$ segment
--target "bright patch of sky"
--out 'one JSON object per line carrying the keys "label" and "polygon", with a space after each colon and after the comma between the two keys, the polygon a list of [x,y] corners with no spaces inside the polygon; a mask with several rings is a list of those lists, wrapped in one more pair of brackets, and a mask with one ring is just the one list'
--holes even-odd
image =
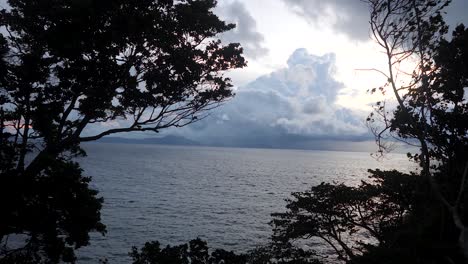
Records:
{"label": "bright patch of sky", "polygon": [[[339,93],[338,104],[343,106],[360,109],[368,109],[369,102],[376,102],[375,98],[366,94],[367,90],[382,85],[386,78],[374,72],[362,71],[357,69],[377,68],[385,70],[385,58],[380,49],[371,38],[368,24],[369,14],[367,5],[359,0],[254,0],[220,0],[217,12],[222,18],[235,23],[237,19],[232,19],[232,15],[242,13],[244,17],[249,15],[249,20],[253,20],[253,24],[240,24],[241,27],[247,26],[251,35],[254,30],[259,37],[257,46],[261,48],[262,56],[251,56],[248,51],[249,66],[245,69],[234,71],[231,75],[236,86],[243,86],[260,76],[286,66],[288,57],[298,48],[304,48],[312,54],[317,55],[332,53],[336,54],[336,78],[344,83],[344,88]],[[446,20],[451,24],[467,22],[468,0],[454,0],[447,10],[448,14]],[[243,27],[235,34],[240,37],[243,33]],[[256,46],[247,42],[248,47]],[[237,39],[242,43],[242,37]],[[235,41],[234,37],[228,40]]]}
{"label": "bright patch of sky", "polygon": [[[231,75],[236,86],[243,86],[261,76],[286,66],[288,58],[297,48],[304,48],[310,53],[318,56],[328,53],[334,53],[336,57],[336,70],[335,77],[345,84],[338,97],[338,104],[345,106],[360,109],[364,109],[369,102],[375,101],[372,97],[366,96],[367,89],[380,85],[385,79],[375,73],[356,70],[364,68],[385,67],[384,59],[373,41],[353,38],[342,32],[338,32],[333,28],[332,19],[328,15],[323,17],[315,23],[296,13],[285,1],[277,0],[259,0],[253,1],[231,0],[225,0],[220,3],[219,10],[228,9],[232,5],[242,4],[245,8],[256,21],[256,29],[263,37],[262,45],[268,49],[268,53],[263,56],[254,58],[248,57],[249,65],[246,69],[234,71]],[[230,21],[229,17],[225,17],[226,21]],[[222,16],[223,12],[219,12]]]}

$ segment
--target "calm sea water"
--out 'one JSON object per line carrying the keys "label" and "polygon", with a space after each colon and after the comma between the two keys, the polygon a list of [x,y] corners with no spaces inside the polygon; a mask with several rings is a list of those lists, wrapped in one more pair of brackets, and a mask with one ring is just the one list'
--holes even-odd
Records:
{"label": "calm sea water", "polygon": [[312,185],[322,182],[344,182],[350,184],[356,184],[367,177],[367,168],[397,168],[401,170],[409,170],[413,165],[407,161],[405,155],[394,154],[381,161],[377,161],[370,157],[370,153],[227,148],[165,146],[161,145],[101,144],[85,144],[88,156],[80,161],[87,175],[93,176],[92,186],[100,191],[105,200],[102,212],[102,220],[107,226],[108,233],[104,236],[93,234],[90,246],[79,250],[79,263],[96,263],[98,259],[107,258],[110,263],[131,263],[128,253],[133,245],[140,247],[147,241],[158,240],[163,243],[177,244],[186,242],[197,237],[207,240],[210,247],[219,248],[244,252],[267,241],[271,234],[270,213],[284,211],[286,198],[290,197],[291,192],[307,190]]}

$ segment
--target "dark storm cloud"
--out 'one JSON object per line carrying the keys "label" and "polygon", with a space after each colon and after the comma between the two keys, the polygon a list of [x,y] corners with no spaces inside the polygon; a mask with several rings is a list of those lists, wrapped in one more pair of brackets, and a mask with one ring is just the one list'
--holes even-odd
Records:
{"label": "dark storm cloud", "polygon": [[226,4],[221,4],[217,9],[218,15],[227,22],[237,24],[235,29],[221,35],[221,39],[226,42],[240,42],[244,48],[244,52],[247,56],[255,59],[265,55],[268,53],[268,49],[263,46],[264,36],[260,33],[257,30],[256,20],[254,19],[246,8],[244,4],[238,1],[234,1]]}
{"label": "dark storm cloud", "polygon": [[[356,40],[365,40],[369,39],[369,9],[367,4],[361,0],[283,0],[291,10],[313,24],[319,26],[330,26],[337,32],[343,33]],[[461,23],[467,24],[468,20],[468,0],[453,0],[450,6],[446,9],[447,13],[445,17],[448,24],[452,26]]]}

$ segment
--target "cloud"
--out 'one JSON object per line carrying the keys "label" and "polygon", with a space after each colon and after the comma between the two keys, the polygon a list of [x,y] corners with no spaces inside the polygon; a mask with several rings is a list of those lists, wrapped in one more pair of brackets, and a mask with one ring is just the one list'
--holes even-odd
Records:
{"label": "cloud", "polygon": [[[355,40],[368,40],[370,36],[370,30],[368,21],[370,16],[368,4],[364,1],[360,0],[283,0],[283,2],[294,12],[305,19],[312,24],[323,27],[330,27],[337,32],[343,33]],[[466,15],[468,12],[468,1],[464,0],[453,0],[449,7],[446,9],[447,13],[445,17],[447,23],[452,26],[461,23],[467,23],[468,19]]]}
{"label": "cloud", "polygon": [[343,84],[335,79],[335,55],[330,53],[320,56],[310,54],[304,49],[298,49],[290,57],[286,67],[262,76],[238,90],[236,97],[220,108],[216,109],[209,118],[182,129],[173,130],[169,133],[174,133],[208,144],[231,146],[264,147],[301,147],[307,142],[322,140],[352,140],[369,139],[367,129],[364,124],[365,114],[357,113],[339,106],[335,103],[339,91],[344,88]]}
{"label": "cloud", "polygon": [[329,0],[325,1],[321,0],[283,0],[291,10],[311,23],[318,26],[330,26],[337,31],[345,34],[354,39],[361,40],[365,40],[369,39],[369,28],[368,24],[369,10],[366,3],[360,0]]}
{"label": "cloud", "polygon": [[227,22],[236,24],[236,28],[228,32],[222,34],[220,37],[224,42],[240,42],[244,49],[244,53],[249,57],[255,59],[264,56],[268,53],[268,49],[263,46],[264,36],[257,31],[257,27],[255,19],[254,19],[246,8],[244,4],[238,1],[233,1],[223,5],[219,5],[216,12],[221,18]]}

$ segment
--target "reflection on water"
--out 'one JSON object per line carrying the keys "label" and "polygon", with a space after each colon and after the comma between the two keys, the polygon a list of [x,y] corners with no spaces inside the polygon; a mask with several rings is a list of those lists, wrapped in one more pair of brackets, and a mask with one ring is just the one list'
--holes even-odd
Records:
{"label": "reflection on water", "polygon": [[87,175],[93,176],[93,187],[99,190],[105,201],[101,216],[108,229],[107,236],[93,235],[90,246],[79,251],[80,263],[96,263],[97,259],[107,257],[110,263],[129,263],[128,253],[132,246],[141,246],[145,241],[158,240],[164,244],[184,243],[193,238],[200,237],[207,240],[210,246],[239,251],[246,251],[268,240],[271,233],[270,222],[270,213],[284,211],[285,200],[291,192],[305,190],[312,185],[325,181],[345,182],[349,184],[356,184],[366,177],[368,168],[396,168],[407,171],[412,165],[407,160],[405,155],[395,154],[380,162],[372,159],[368,153],[288,150],[251,149],[194,147],[92,143],[84,145],[89,155],[80,161]]}

